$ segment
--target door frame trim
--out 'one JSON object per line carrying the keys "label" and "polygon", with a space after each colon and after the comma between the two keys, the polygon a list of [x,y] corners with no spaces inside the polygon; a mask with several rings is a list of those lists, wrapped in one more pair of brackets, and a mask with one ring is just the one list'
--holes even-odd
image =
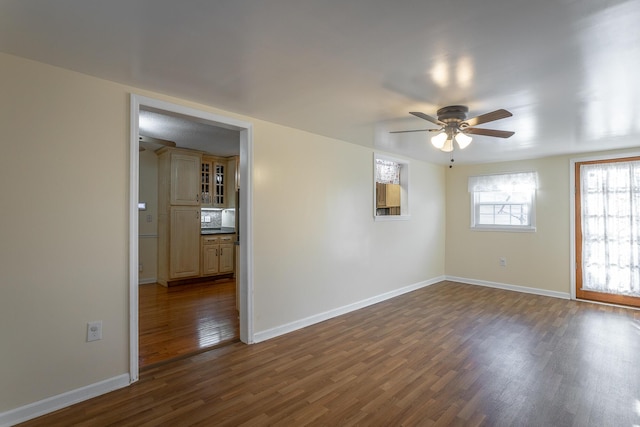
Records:
{"label": "door frame trim", "polygon": [[570,211],[570,263],[569,267],[570,271],[570,298],[577,301],[576,291],[577,279],[576,275],[577,265],[576,240],[576,197],[578,189],[575,177],[576,163],[611,160],[626,157],[631,157],[640,156],[640,150],[629,151],[571,158],[570,160],[569,175]]}
{"label": "door frame trim", "polygon": [[249,344],[254,343],[253,312],[253,234],[252,226],[253,210],[252,206],[253,132],[252,123],[140,95],[131,92],[130,99],[129,210],[129,356],[129,369],[130,383],[139,379],[139,367],[138,288],[139,284],[138,275],[138,236],[139,160],[139,111],[141,107],[149,107],[183,115],[206,121],[214,125],[240,131],[240,180],[242,187],[240,194],[240,203],[242,207],[239,214],[240,230],[240,270],[236,274],[239,286],[240,341]]}

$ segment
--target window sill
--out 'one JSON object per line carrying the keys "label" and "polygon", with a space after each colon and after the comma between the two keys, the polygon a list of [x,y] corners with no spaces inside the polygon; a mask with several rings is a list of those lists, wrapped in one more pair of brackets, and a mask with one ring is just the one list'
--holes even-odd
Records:
{"label": "window sill", "polygon": [[378,215],[374,216],[374,221],[395,221],[410,220],[411,216],[409,215]]}
{"label": "window sill", "polygon": [[514,226],[510,227],[504,226],[498,226],[484,225],[482,226],[472,226],[469,228],[473,231],[478,231],[487,232],[485,231],[494,232],[505,232],[526,233],[536,233],[536,226],[530,227],[519,227]]}

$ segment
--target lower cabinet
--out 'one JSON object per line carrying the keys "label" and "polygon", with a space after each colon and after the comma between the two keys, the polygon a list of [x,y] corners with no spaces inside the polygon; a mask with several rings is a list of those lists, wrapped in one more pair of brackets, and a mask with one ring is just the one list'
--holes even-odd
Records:
{"label": "lower cabinet", "polygon": [[376,215],[401,215],[401,188],[399,184],[392,184],[376,183]]}
{"label": "lower cabinet", "polygon": [[196,277],[200,275],[200,208],[188,206],[173,206],[168,213],[158,214],[158,283],[168,287],[170,281]]}
{"label": "lower cabinet", "polygon": [[232,273],[234,270],[234,246],[235,234],[225,234],[223,235],[206,235],[201,237],[201,254],[202,258],[201,267],[201,276],[207,276],[219,274]]}

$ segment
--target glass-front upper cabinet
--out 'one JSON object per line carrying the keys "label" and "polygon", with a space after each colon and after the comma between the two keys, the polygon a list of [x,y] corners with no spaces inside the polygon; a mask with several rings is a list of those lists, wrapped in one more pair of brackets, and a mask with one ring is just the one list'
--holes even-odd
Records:
{"label": "glass-front upper cabinet", "polygon": [[220,162],[216,161],[214,164],[214,194],[213,205],[219,207],[226,207],[226,200],[225,187],[226,183],[225,178],[225,163]]}
{"label": "glass-front upper cabinet", "polygon": [[202,205],[208,207],[215,207],[226,208],[228,203],[226,195],[227,192],[225,187],[227,182],[227,169],[226,165],[228,160],[224,158],[220,158],[212,156],[203,156],[201,167],[201,183]]}
{"label": "glass-front upper cabinet", "polygon": [[212,162],[204,157],[201,166],[201,204],[205,206],[211,206],[212,204],[211,183],[212,185]]}

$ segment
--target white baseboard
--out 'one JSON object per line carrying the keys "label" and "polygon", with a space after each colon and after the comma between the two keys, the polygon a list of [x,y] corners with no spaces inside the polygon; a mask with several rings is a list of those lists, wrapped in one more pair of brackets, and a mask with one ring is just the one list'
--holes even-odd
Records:
{"label": "white baseboard", "polygon": [[570,299],[570,293],[551,291],[537,288],[533,288],[496,282],[457,277],[453,276],[446,276],[446,280],[468,284],[488,287],[519,292],[564,299]]}
{"label": "white baseboard", "polygon": [[63,408],[74,404],[109,392],[114,390],[128,386],[130,383],[130,377],[127,373],[118,376],[67,392],[30,404],[6,412],[0,413],[0,427],[6,427],[15,425]]}
{"label": "white baseboard", "polygon": [[145,279],[139,279],[138,282],[139,285],[148,284],[157,283],[157,278],[147,278]]}
{"label": "white baseboard", "polygon": [[445,280],[445,276],[440,276],[379,295],[318,314],[260,332],[255,333],[253,337],[253,342],[256,343],[264,341],[329,319],[360,309],[395,297]]}

